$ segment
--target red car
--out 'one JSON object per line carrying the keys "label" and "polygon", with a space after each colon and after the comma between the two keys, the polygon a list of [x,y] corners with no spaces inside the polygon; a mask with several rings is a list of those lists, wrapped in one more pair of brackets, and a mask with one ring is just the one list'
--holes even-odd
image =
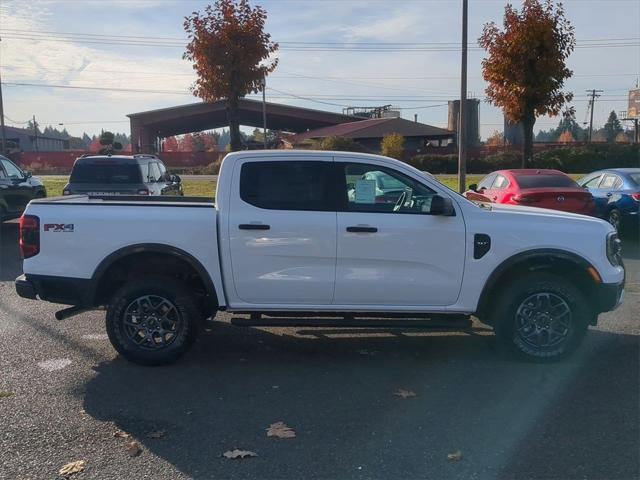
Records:
{"label": "red car", "polygon": [[588,215],[595,215],[595,205],[593,197],[589,191],[581,187],[566,174],[557,170],[539,169],[514,169],[497,171],[487,175],[478,185],[472,184],[469,191],[463,193],[468,199],[488,202],[544,208]]}

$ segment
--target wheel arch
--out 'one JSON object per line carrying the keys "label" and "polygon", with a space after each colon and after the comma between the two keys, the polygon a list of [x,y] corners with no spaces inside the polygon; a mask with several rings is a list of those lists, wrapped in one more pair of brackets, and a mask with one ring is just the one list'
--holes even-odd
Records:
{"label": "wheel arch", "polygon": [[596,282],[589,273],[589,268],[594,269],[595,273],[599,275],[597,271],[589,261],[577,254],[559,249],[536,249],[519,253],[505,260],[493,270],[483,288],[478,304],[477,315],[482,318],[490,321],[487,317],[491,310],[490,299],[511,278],[516,275],[531,271],[546,270],[570,279],[589,291],[588,298],[592,299],[591,290],[595,290]]}
{"label": "wheel arch", "polygon": [[[174,259],[174,265],[179,264],[190,269],[202,283],[202,287],[207,296],[206,305],[212,312],[216,310],[219,304],[218,295],[213,281],[206,269],[199,260],[187,252],[177,247],[164,244],[144,243],[130,245],[116,250],[103,259],[94,271],[91,279],[86,301],[87,304],[94,306],[102,304],[104,297],[105,282],[110,272],[119,265],[134,265],[138,260],[155,258]],[[162,267],[171,266],[163,263]]]}

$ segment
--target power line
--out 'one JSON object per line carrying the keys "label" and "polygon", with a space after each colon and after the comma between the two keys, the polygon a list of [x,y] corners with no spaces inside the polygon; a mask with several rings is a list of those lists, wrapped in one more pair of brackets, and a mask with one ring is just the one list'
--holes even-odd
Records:
{"label": "power line", "polygon": [[[319,76],[305,75],[304,78],[323,80],[454,80],[459,79],[459,75],[437,76],[377,76],[376,75],[354,76],[349,75],[343,76]],[[4,69],[9,69],[14,73],[38,73],[42,72],[47,73],[74,73],[83,74],[114,73],[123,74],[123,70],[103,70],[89,69],[75,70],[67,68],[65,69],[43,68],[33,68],[27,67],[27,71],[19,70],[14,66],[5,66]],[[185,73],[179,72],[154,71],[126,71],[126,76],[151,75],[155,76],[196,77],[196,72]],[[615,72],[613,73],[597,73],[575,74],[570,78],[612,77],[617,77],[628,76],[635,77],[640,75],[638,72],[632,73]],[[300,78],[301,74],[292,72],[281,75],[277,73],[269,76],[269,78],[288,79]],[[469,76],[469,78],[478,79],[482,79],[482,76]]]}
{"label": "power line", "polygon": [[[8,39],[58,41],[66,42],[72,41],[90,44],[123,45],[155,47],[183,48],[188,40],[184,39],[165,37],[150,37],[78,33],[8,29],[4,28],[1,33]],[[438,51],[458,51],[462,48],[453,42],[338,42],[288,42],[284,41],[279,43],[281,51],[302,51],[361,52],[380,53],[385,52]],[[627,37],[625,38],[595,39],[584,40],[577,43],[576,48],[595,48],[628,47],[640,46],[639,37]],[[483,51],[481,47],[471,44],[468,50]]]}
{"label": "power line", "polygon": [[[287,97],[270,97],[273,98],[295,98],[319,100],[381,101],[390,100],[415,102],[424,101],[429,101],[438,102],[449,99],[451,95],[445,94],[419,95],[363,95],[355,94],[351,95],[321,94],[301,94],[281,91],[271,88],[271,90],[287,95]],[[3,82],[3,85],[45,88],[55,88],[81,90],[110,91],[116,92],[139,93],[150,93],[180,95],[193,95],[189,92],[184,90],[157,90],[138,88],[103,87],[93,86],[69,85],[17,82]],[[626,101],[627,97],[623,95],[604,96],[609,97],[609,101]],[[334,106],[343,106],[340,104],[334,104]],[[484,100],[485,96],[478,99]]]}

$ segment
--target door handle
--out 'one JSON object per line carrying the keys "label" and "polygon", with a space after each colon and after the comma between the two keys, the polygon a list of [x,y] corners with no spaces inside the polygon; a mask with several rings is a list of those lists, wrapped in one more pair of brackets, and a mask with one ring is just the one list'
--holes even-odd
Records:
{"label": "door handle", "polygon": [[611,197],[613,194],[610,192],[606,194],[607,197]]}
{"label": "door handle", "polygon": [[346,232],[363,233],[374,233],[378,231],[379,230],[375,227],[361,226],[350,226],[346,227]]}
{"label": "door handle", "polygon": [[499,197],[495,196],[491,198],[495,201],[496,199],[497,201],[497,198]]}
{"label": "door handle", "polygon": [[270,225],[264,224],[241,224],[237,227],[242,230],[268,230],[270,229]]}

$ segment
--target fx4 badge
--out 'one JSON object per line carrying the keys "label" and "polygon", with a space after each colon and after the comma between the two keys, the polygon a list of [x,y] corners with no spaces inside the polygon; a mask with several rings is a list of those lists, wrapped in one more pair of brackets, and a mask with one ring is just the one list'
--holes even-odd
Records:
{"label": "fx4 badge", "polygon": [[44,227],[44,231],[46,232],[61,233],[59,232],[70,233],[68,232],[73,233],[74,231],[74,224],[45,224]]}

